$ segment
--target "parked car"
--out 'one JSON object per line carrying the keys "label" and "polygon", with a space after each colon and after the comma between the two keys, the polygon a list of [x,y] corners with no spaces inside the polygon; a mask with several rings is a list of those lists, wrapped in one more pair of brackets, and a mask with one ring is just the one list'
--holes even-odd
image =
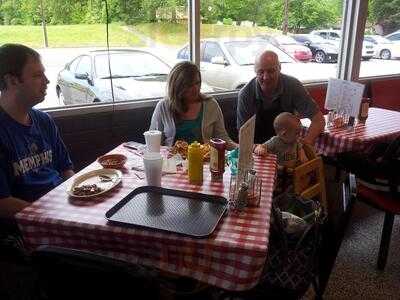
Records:
{"label": "parked car", "polygon": [[386,38],[393,42],[397,44],[400,44],[400,30],[398,30],[385,36],[385,38]]}
{"label": "parked car", "polygon": [[325,39],[317,35],[307,34],[296,34],[292,36],[297,42],[301,43],[306,46],[311,50],[314,61],[318,63],[331,62],[337,62],[338,58],[338,47],[331,43]]}
{"label": "parked car", "polygon": [[[130,49],[112,49],[110,53],[111,76],[115,101],[134,100],[162,97],[165,95],[165,89],[167,77],[171,69],[169,65],[156,56],[146,51]],[[103,50],[94,50],[78,56],[65,65],[64,69],[59,72],[56,87],[56,91],[60,101],[67,105],[80,104],[85,104],[95,102],[112,102],[111,85],[107,51]],[[206,85],[202,85],[202,91],[207,92],[214,91]]]}
{"label": "parked car", "polygon": [[[265,40],[260,38],[210,38],[201,40],[200,47],[200,67],[202,78],[205,82],[216,90],[230,90],[239,89],[255,77],[254,64],[256,56],[260,53],[266,50],[274,51],[278,56],[281,66],[282,73],[293,76],[303,81],[314,81],[322,79],[327,79],[335,74],[335,69],[320,68],[325,66],[314,63],[308,63],[305,69],[305,64],[297,61],[286,53]],[[187,60],[189,57],[188,46],[186,46],[177,53],[177,58],[181,60]]]}
{"label": "parked car", "polygon": [[[328,29],[324,30],[315,30],[310,33],[311,34],[317,35],[334,43],[339,49],[341,36],[341,31],[339,30]],[[373,43],[364,40],[363,43],[362,49],[362,53],[361,55],[363,60],[368,60],[372,58],[374,56],[375,52],[375,48]]]}
{"label": "parked car", "polygon": [[285,35],[278,35],[274,36],[264,35],[260,37],[263,38],[267,40],[272,44],[277,47],[281,49],[296,59],[300,61],[307,62],[311,60],[312,58],[312,54],[310,50],[306,47],[294,39],[293,37]]}
{"label": "parked car", "polygon": [[375,57],[383,59],[400,58],[400,43],[397,44],[393,42],[386,38],[379,35],[367,35],[363,38],[366,40],[373,43],[375,46],[375,52],[374,57]]}

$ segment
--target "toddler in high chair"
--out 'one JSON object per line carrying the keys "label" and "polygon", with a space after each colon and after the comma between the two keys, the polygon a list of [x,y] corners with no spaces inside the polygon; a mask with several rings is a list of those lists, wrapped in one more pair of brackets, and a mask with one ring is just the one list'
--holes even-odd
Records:
{"label": "toddler in high chair", "polygon": [[294,114],[287,112],[283,112],[276,117],[273,123],[276,135],[274,136],[263,144],[256,145],[254,152],[258,155],[265,155],[268,153],[277,154],[278,172],[278,182],[276,188],[277,191],[285,191],[290,184],[290,179],[293,169],[299,165],[304,163],[308,160],[302,144],[299,140],[301,129],[301,123],[299,118]]}

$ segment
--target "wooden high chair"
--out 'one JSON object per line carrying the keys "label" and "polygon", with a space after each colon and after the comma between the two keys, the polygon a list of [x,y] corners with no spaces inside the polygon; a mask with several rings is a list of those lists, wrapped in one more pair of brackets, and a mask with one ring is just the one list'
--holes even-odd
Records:
{"label": "wooden high chair", "polygon": [[314,199],[317,197],[325,211],[327,211],[326,192],[323,164],[321,157],[317,157],[297,167],[293,171],[293,175],[294,193],[303,197],[310,199]]}
{"label": "wooden high chair", "polygon": [[324,168],[322,158],[317,156],[313,150],[311,146],[303,145],[303,148],[308,159],[311,159],[305,163],[300,165],[293,169],[293,179],[294,193],[300,196],[310,199],[315,199],[317,196],[324,211],[327,211],[326,190],[325,183]]}

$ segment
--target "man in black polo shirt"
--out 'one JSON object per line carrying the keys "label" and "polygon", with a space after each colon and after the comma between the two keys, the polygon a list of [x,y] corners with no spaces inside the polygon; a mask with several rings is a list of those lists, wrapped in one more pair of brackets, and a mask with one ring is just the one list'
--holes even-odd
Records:
{"label": "man in black polo shirt", "polygon": [[[273,126],[273,122],[276,116],[283,112],[288,112],[311,119],[311,124],[306,136],[304,137],[303,142],[313,145],[317,137],[323,130],[325,125],[325,121],[322,113],[317,105],[302,85],[300,81],[290,76],[280,73],[281,69],[277,54],[271,51],[265,51],[256,58],[255,65],[256,76],[240,90],[238,98],[237,113],[237,126],[238,130],[252,115],[256,114],[256,121],[254,142],[257,144],[263,143],[275,135]],[[306,73],[306,65],[304,65]]]}

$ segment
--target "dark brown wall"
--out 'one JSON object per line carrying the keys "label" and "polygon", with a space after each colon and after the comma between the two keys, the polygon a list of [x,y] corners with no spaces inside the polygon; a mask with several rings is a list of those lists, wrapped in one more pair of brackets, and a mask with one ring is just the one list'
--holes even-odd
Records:
{"label": "dark brown wall", "polygon": [[153,108],[148,107],[139,109],[123,111],[96,113],[55,118],[55,120],[58,126],[64,141],[71,155],[76,170],[79,170],[93,161],[99,156],[111,150],[121,143],[125,141],[133,140],[143,142],[143,137],[141,134],[148,128]]}

